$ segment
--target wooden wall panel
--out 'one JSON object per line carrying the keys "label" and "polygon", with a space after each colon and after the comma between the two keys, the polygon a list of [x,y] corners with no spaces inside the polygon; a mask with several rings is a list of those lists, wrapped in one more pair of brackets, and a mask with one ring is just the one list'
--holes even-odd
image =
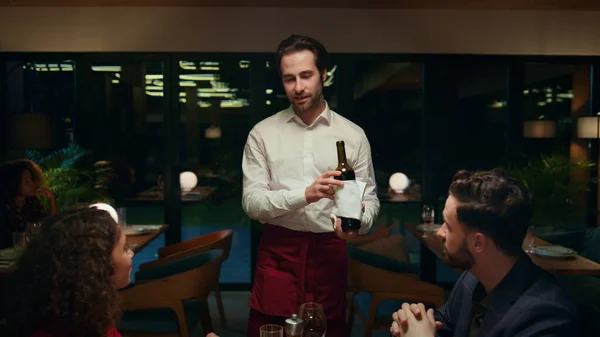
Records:
{"label": "wooden wall panel", "polygon": [[[600,10],[600,1],[594,0],[305,0],[300,4],[305,8],[369,8],[373,9],[382,8],[427,9],[450,9],[503,10],[509,9],[516,10]],[[175,6],[198,7],[264,7],[287,8],[298,7],[298,3],[286,0],[0,0],[0,6],[81,6],[85,7],[96,6]]]}

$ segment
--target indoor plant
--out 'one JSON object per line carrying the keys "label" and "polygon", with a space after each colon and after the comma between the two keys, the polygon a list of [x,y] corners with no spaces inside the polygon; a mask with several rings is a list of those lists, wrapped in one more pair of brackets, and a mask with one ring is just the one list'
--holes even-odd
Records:
{"label": "indoor plant", "polygon": [[59,211],[71,208],[80,203],[87,203],[99,201],[108,202],[112,202],[108,192],[108,185],[112,178],[113,172],[108,162],[99,162],[92,164],[87,160],[89,152],[76,144],[72,144],[65,148],[57,150],[47,155],[43,155],[36,151],[25,151],[25,157],[37,163],[42,169],[48,185],[47,188],[55,195],[56,207]]}
{"label": "indoor plant", "polygon": [[569,156],[553,154],[554,155],[543,155],[521,166],[511,166],[507,168],[508,173],[525,184],[533,195],[533,212],[532,225],[536,227],[564,227],[583,224],[585,217],[585,209],[586,205],[576,200],[577,196],[581,195],[587,191],[592,180],[585,174],[586,178],[579,181],[574,181],[571,176],[578,170],[594,168],[595,163],[584,161],[573,162]]}

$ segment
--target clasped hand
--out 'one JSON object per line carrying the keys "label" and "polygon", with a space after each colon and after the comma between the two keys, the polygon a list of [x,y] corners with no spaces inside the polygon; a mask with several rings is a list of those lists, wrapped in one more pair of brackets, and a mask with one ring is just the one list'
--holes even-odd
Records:
{"label": "clasped hand", "polygon": [[433,337],[438,329],[442,327],[442,323],[435,320],[433,309],[426,310],[424,305],[422,303],[414,304],[405,303],[402,304],[402,308],[392,315],[393,321],[392,325],[390,328],[390,333],[395,336],[410,337]]}

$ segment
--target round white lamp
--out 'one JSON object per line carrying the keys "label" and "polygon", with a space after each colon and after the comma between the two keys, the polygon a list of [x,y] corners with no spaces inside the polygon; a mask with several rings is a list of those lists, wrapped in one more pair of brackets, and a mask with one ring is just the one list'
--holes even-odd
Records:
{"label": "round white lamp", "polygon": [[180,186],[182,191],[187,192],[191,191],[194,187],[195,188],[198,182],[197,176],[192,172],[190,171],[185,171],[187,172],[182,172],[180,175]]}
{"label": "round white lamp", "polygon": [[118,223],[118,216],[116,211],[113,207],[108,204],[104,203],[98,203],[90,205],[90,208],[94,208],[98,209],[103,210],[109,213],[114,220]]}
{"label": "round white lamp", "polygon": [[389,185],[392,190],[396,193],[404,193],[405,189],[410,185],[410,181],[406,175],[402,173],[397,172],[397,173],[392,174],[390,178],[389,179]]}

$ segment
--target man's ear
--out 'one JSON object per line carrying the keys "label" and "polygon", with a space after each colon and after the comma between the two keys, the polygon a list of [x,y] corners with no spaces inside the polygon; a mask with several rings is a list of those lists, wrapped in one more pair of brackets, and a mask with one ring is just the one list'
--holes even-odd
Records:
{"label": "man's ear", "polygon": [[327,69],[323,68],[320,73],[321,73],[321,82],[324,83],[326,81],[327,77]]}
{"label": "man's ear", "polygon": [[471,245],[474,252],[478,252],[479,253],[485,250],[485,249],[489,243],[487,237],[483,234],[479,232],[473,233],[473,237]]}

